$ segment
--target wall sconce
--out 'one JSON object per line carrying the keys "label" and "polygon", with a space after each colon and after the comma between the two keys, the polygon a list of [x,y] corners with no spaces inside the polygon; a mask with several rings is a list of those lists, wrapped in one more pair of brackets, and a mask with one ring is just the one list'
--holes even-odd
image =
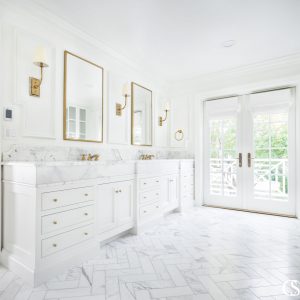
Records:
{"label": "wall sconce", "polygon": [[35,52],[34,58],[34,62],[33,62],[36,66],[40,67],[40,79],[39,79],[32,77],[29,78],[30,84],[30,96],[40,97],[40,88],[43,78],[43,68],[48,67],[48,64],[46,64],[46,58],[45,49],[41,47],[38,47]]}
{"label": "wall sconce", "polygon": [[170,111],[170,104],[167,102],[165,106],[165,111],[164,109],[165,113],[165,115],[164,119],[161,115],[159,118],[159,126],[163,126],[163,122],[164,122],[166,121],[168,116],[168,112]]}
{"label": "wall sconce", "polygon": [[130,84],[126,83],[127,84],[124,84],[122,92],[123,97],[125,97],[125,103],[123,107],[120,103],[116,103],[116,115],[118,116],[122,116],[122,110],[124,110],[126,108],[127,104],[127,98],[130,97],[131,90],[130,89]]}

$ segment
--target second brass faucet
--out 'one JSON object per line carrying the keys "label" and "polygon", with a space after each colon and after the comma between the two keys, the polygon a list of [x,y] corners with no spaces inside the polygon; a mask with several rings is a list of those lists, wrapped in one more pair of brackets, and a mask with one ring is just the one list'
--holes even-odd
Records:
{"label": "second brass faucet", "polygon": [[88,155],[86,154],[82,154],[81,156],[81,160],[83,161],[87,160],[88,161],[98,161],[100,157],[100,155],[99,154],[95,154],[93,155],[89,153]]}
{"label": "second brass faucet", "polygon": [[143,160],[152,160],[153,157],[154,159],[155,155],[142,154],[141,156],[140,154],[140,159]]}

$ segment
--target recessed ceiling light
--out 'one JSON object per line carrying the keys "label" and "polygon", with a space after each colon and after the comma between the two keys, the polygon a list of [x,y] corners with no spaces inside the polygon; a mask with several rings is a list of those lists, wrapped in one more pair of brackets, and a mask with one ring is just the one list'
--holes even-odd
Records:
{"label": "recessed ceiling light", "polygon": [[228,41],[224,41],[222,44],[223,47],[231,47],[235,45],[236,43],[236,41],[234,40],[226,40]]}

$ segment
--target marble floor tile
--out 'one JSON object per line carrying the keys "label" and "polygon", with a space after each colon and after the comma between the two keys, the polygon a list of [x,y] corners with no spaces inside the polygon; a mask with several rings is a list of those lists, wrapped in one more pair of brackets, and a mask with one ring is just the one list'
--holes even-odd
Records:
{"label": "marble floor tile", "polygon": [[127,235],[109,243],[100,249],[97,257],[86,261],[82,266],[74,267],[37,288],[33,289],[4,267],[0,266],[0,300],[143,300],[159,299],[164,300],[258,300],[283,300],[291,298],[284,294],[282,287],[284,282],[289,279],[300,280],[300,221],[295,219],[210,208],[195,208],[182,214],[177,213],[169,215],[149,229],[137,236]]}

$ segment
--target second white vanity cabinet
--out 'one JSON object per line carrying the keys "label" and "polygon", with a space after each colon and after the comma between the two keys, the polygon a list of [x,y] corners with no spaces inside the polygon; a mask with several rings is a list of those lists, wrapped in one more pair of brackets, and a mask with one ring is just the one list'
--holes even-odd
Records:
{"label": "second white vanity cabinet", "polygon": [[96,199],[96,208],[95,212],[97,216],[96,221],[96,232],[100,237],[105,238],[105,236],[110,237],[113,235],[124,231],[124,226],[128,227],[128,229],[133,226],[134,218],[133,214],[134,198],[134,180],[127,180],[129,181],[106,183],[108,184],[102,184],[97,186]]}
{"label": "second white vanity cabinet", "polygon": [[138,161],[136,166],[137,186],[136,192],[138,200],[137,229],[142,225],[149,223],[161,217],[166,213],[173,211],[179,208],[179,160],[151,160],[149,161]]}

